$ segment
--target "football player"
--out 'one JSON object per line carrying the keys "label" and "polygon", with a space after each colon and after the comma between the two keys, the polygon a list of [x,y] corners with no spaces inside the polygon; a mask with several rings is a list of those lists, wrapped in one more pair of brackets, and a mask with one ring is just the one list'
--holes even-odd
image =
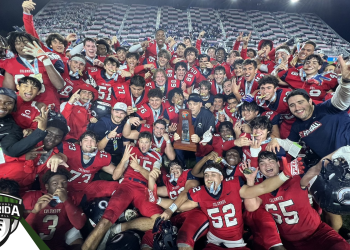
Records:
{"label": "football player", "polygon": [[46,107],[45,103],[41,103],[33,101],[40,92],[42,86],[41,82],[37,79],[33,77],[22,77],[18,82],[16,86],[18,93],[16,107],[16,111],[12,112],[12,116],[15,121],[23,130],[23,135],[24,137],[28,135],[37,128],[37,124],[34,120],[36,116],[40,115],[40,111],[42,107]]}
{"label": "football player", "polygon": [[[242,237],[243,227],[242,204],[241,198],[253,198],[263,194],[271,192],[281,185],[292,176],[290,168],[284,169],[284,173],[274,177],[258,185],[252,186],[245,185],[240,178],[231,177],[224,179],[224,175],[223,168],[219,165],[215,163],[207,163],[203,170],[205,185],[196,187],[189,191],[187,196],[180,200],[178,199],[165,210],[161,216],[164,219],[169,219],[174,211],[199,207],[208,216],[209,222],[209,231],[207,235],[208,244],[205,249],[221,249],[225,248],[234,249],[246,250],[245,244]],[[255,173],[258,173],[256,168]]]}
{"label": "football player", "polygon": [[78,207],[79,203],[73,193],[67,191],[68,185],[68,181],[72,175],[64,168],[58,168],[56,172],[50,170],[42,177],[42,181],[45,185],[46,192],[44,194],[41,190],[37,191],[28,191],[23,197],[23,202],[25,209],[30,211],[29,215],[26,217],[26,221],[49,247],[51,249],[65,249],[69,246],[77,247],[77,245],[81,245],[83,241],[82,237],[79,231],[84,225],[86,220],[86,216],[83,212],[81,208]]}
{"label": "football player", "polygon": [[[173,137],[169,135],[166,131],[166,122],[163,120],[158,119],[153,123],[153,126],[150,126],[149,132],[152,132],[152,143],[151,148],[162,156],[165,154],[168,158],[170,160],[174,160],[176,155],[174,149],[172,145]],[[123,132],[123,136],[128,139],[132,139],[136,140],[138,138],[139,134],[146,130],[142,126],[137,130],[131,130],[131,122],[128,120],[126,124],[124,126]],[[132,119],[136,119],[134,118],[129,118]]]}
{"label": "football player", "polygon": [[[311,206],[309,202],[308,191],[307,187],[312,178],[318,175],[321,169],[322,164],[317,164],[308,171],[303,177],[297,176],[288,180],[271,193],[267,193],[258,197],[245,202],[245,206],[248,211],[255,211],[261,206],[265,207],[266,211],[273,215],[284,246],[288,249],[298,249],[302,250],[307,249],[350,249],[349,244],[335,231],[325,223],[321,221],[319,214]],[[258,159],[260,171],[265,177],[268,180],[279,175],[279,163],[276,155],[272,152],[265,151],[260,153]],[[245,174],[246,178],[251,179],[253,183],[257,171],[253,174],[249,175]]]}
{"label": "football player", "polygon": [[[64,86],[64,81],[59,72],[64,72],[64,65],[57,55],[51,54],[46,54],[39,45],[39,40],[28,34],[23,32],[11,32],[10,36],[8,40],[10,49],[16,56],[16,57],[9,59],[4,67],[6,71],[3,83],[4,87],[15,90],[15,86],[18,82],[19,79],[25,76],[31,76],[37,78],[43,85],[41,89],[41,94],[37,96],[36,101],[41,102],[47,105],[54,104],[57,109],[60,103],[57,90],[61,90]],[[54,57],[53,61],[51,61],[50,57]]]}
{"label": "football player", "polygon": [[218,94],[222,94],[224,92],[223,87],[223,83],[224,83],[226,79],[225,68],[222,66],[216,66],[214,70],[214,78],[211,82],[211,86],[210,93],[214,95]]}
{"label": "football player", "polygon": [[[156,182],[162,172],[157,169],[153,169],[150,173],[148,187],[148,191],[153,193],[149,195],[149,201],[167,209],[180,195],[183,196],[187,194],[188,190],[199,185],[198,179],[191,174],[191,170],[183,168],[180,162],[176,161],[171,161],[169,164],[169,174],[161,176],[165,185],[166,186],[157,187]],[[203,236],[207,233],[208,223],[207,217],[198,208],[187,212],[178,213],[171,218],[171,222],[179,228],[177,239],[177,245],[180,249],[193,250],[195,241]],[[143,238],[142,241],[143,250],[152,249],[153,243],[153,238],[148,236],[150,236],[148,231]]]}
{"label": "football player", "polygon": [[[162,209],[160,207],[145,200],[145,189],[148,185],[149,172],[154,168],[160,168],[162,161],[161,156],[156,152],[151,149],[152,135],[148,132],[143,132],[139,134],[138,147],[126,146],[123,157],[116,169],[119,179],[123,173],[124,178],[123,182],[118,186],[118,191],[113,194],[102,218],[88,237],[84,243],[82,249],[96,249],[102,238],[109,228],[111,229],[111,233],[114,234],[131,229],[137,229],[143,231],[151,230],[156,218],[162,213]],[[138,218],[128,222],[114,225],[112,228],[111,227],[131,202],[140,212],[144,217]]]}

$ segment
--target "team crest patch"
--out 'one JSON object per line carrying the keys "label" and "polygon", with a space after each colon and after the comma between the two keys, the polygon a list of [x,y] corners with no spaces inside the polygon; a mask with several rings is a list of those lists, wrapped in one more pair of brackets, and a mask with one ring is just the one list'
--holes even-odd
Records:
{"label": "team crest patch", "polygon": [[10,195],[4,194],[0,194],[0,246],[2,246],[7,240],[10,235],[11,234],[16,230],[19,222],[23,215],[24,208],[22,203],[22,199]]}
{"label": "team crest patch", "polygon": [[184,118],[188,117],[189,113],[190,112],[185,111],[183,112],[182,113],[182,117]]}

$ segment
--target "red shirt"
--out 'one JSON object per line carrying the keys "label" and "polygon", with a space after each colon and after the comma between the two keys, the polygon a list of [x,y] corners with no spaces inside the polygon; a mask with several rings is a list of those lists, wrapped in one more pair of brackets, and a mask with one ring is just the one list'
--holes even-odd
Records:
{"label": "red shirt", "polygon": [[[63,203],[59,203],[55,206],[52,207],[50,203],[36,214],[30,213],[26,220],[28,223],[40,237],[48,246],[51,249],[57,249],[61,250],[67,249],[65,234],[74,227],[79,230],[83,227],[86,220],[86,217],[81,208],[78,207],[78,199],[69,193],[69,198]],[[41,191],[28,191],[23,197],[23,203],[26,210],[32,210],[40,197],[44,195]],[[74,215],[75,219],[71,220],[69,217]]]}
{"label": "red shirt", "polygon": [[33,122],[33,121],[37,115],[38,117],[41,113],[37,106],[36,107],[37,103],[36,101],[25,102],[18,94],[17,97],[17,101],[16,108],[17,108],[15,112],[12,112],[12,116],[14,119],[17,125],[18,125],[23,129],[27,129],[27,128],[35,130],[37,127],[37,122]]}
{"label": "red shirt", "polygon": [[221,184],[221,192],[214,198],[207,190],[205,186],[199,186],[189,190],[188,195],[191,200],[199,203],[199,206],[203,213],[207,215],[210,223],[209,226],[209,232],[222,240],[233,241],[242,240],[243,230],[242,200],[239,194],[240,186],[238,178],[230,177],[231,178],[224,179]]}
{"label": "red shirt", "polygon": [[[38,61],[38,69],[40,74],[42,74],[43,84],[40,93],[36,96],[35,101],[42,102],[48,106],[53,103],[58,109],[60,103],[59,98],[58,91],[51,82],[46,71],[46,69],[42,62]],[[18,80],[26,76],[34,77],[34,73],[24,64],[21,58],[17,56],[17,57],[6,60],[8,62],[4,66],[5,71],[12,75],[16,84],[18,83]],[[57,56],[58,55],[52,54],[48,54],[50,57],[55,55],[56,59],[51,60],[55,68],[60,72],[64,72],[64,66],[62,60],[57,60]],[[34,61],[30,64],[34,67]]]}
{"label": "red shirt", "polygon": [[106,166],[108,166],[111,162],[111,155],[103,151],[98,151],[96,156],[92,157],[89,162],[85,164],[82,158],[83,156],[82,151],[80,146],[76,144],[68,142],[62,142],[62,153],[66,155],[68,159],[67,164],[71,167],[68,169],[72,175],[71,179],[69,181],[69,187],[68,185],[69,190],[83,190],[91,183],[93,179],[95,174],[101,169]]}
{"label": "red shirt", "polygon": [[168,197],[173,200],[175,200],[178,196],[185,188],[185,187],[187,180],[192,179],[197,179],[191,175],[191,169],[187,169],[185,170],[184,170],[176,182],[176,184],[171,182],[170,181],[171,176],[169,175],[162,175],[163,179],[163,183],[164,183],[167,189]]}
{"label": "red shirt", "polygon": [[288,241],[297,241],[306,239],[313,234],[321,223],[321,219],[316,210],[312,208],[309,202],[308,193],[307,189],[303,190],[300,185],[301,176],[295,176],[295,177],[285,182],[277,191],[277,193],[270,193],[259,196],[262,200],[262,205],[266,210],[268,212],[272,214],[276,222],[280,234],[282,238]]}
{"label": "red shirt", "polygon": [[[132,147],[132,149],[131,154],[135,153],[134,157],[137,157],[140,166],[148,171],[152,170],[155,164],[155,162],[159,162],[161,166],[162,159],[160,154],[152,150],[149,151],[144,154],[145,153],[142,153],[138,147]],[[139,171],[133,169],[129,164],[127,168],[124,173],[124,180],[122,181],[129,181],[129,178],[136,179],[137,179],[146,183],[147,185],[148,181]],[[129,162],[132,161],[130,157]],[[135,181],[131,183],[135,184]]]}
{"label": "red shirt", "polygon": [[246,81],[244,77],[241,77],[238,82],[240,84],[240,88],[239,92],[241,96],[245,96],[247,94],[251,94],[251,95],[259,88],[258,85],[259,85],[258,83],[261,78],[264,77],[264,74],[257,73],[254,79],[253,78],[253,83],[252,83],[250,91],[248,90],[246,90]]}

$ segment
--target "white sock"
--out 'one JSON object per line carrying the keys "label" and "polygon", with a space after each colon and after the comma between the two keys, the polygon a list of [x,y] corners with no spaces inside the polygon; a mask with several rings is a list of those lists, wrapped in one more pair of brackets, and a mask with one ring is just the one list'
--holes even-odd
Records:
{"label": "white sock", "polygon": [[114,235],[120,233],[121,231],[121,224],[119,223],[111,227],[111,231]]}

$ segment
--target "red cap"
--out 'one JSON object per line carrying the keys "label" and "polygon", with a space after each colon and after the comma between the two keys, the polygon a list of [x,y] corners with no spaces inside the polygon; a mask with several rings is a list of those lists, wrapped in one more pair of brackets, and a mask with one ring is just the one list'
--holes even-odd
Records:
{"label": "red cap", "polygon": [[98,92],[92,85],[88,84],[78,84],[73,87],[72,93],[74,93],[78,90],[80,89],[81,90],[85,90],[89,91],[93,93],[93,98],[92,102],[93,101],[97,100],[98,96]]}

